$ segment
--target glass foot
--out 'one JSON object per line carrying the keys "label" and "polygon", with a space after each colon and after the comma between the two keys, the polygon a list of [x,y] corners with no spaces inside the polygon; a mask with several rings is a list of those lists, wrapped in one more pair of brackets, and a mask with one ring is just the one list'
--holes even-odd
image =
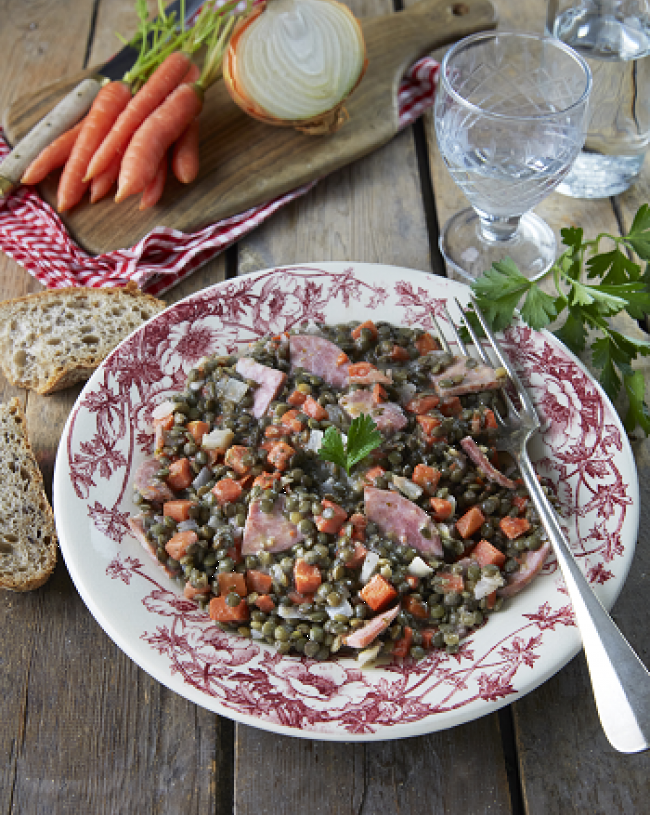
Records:
{"label": "glass foot", "polygon": [[533,280],[544,274],[556,259],[557,243],[553,232],[546,222],[532,212],[525,213],[521,218],[517,229],[512,237],[504,240],[486,240],[481,231],[479,215],[472,209],[467,209],[456,214],[447,222],[439,239],[440,250],[449,266],[466,281],[471,282],[494,264],[510,256],[525,277]]}

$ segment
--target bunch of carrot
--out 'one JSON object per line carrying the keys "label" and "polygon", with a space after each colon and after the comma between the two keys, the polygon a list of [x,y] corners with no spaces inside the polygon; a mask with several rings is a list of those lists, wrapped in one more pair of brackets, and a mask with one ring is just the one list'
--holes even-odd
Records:
{"label": "bunch of carrot", "polygon": [[[152,55],[141,55],[141,63],[147,66],[148,77],[133,96],[131,90],[141,82],[141,74],[133,70],[121,81],[110,82],[101,89],[86,117],[74,127],[46,147],[24,173],[22,184],[37,184],[56,168],[63,167],[57,191],[57,209],[62,212],[76,205],[90,187],[90,200],[92,204],[105,197],[117,181],[116,203],[141,192],[140,210],[154,206],[162,195],[166,181],[170,154],[173,174],[185,185],[195,180],[199,170],[199,115],[202,109],[205,90],[219,78],[223,56],[236,18],[225,15],[236,6],[236,1],[217,9],[204,7],[191,36],[181,36],[182,50],[172,50],[180,41],[165,46],[159,65],[151,72]],[[192,61],[191,54],[202,44],[208,46],[202,71]]]}

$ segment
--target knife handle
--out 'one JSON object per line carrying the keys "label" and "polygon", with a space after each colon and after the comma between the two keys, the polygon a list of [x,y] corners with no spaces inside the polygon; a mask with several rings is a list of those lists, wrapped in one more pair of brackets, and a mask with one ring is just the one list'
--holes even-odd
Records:
{"label": "knife handle", "polygon": [[27,168],[43,149],[81,120],[90,108],[99,91],[106,80],[100,77],[90,77],[85,79],[66,95],[12,150],[0,164],[0,198],[4,197],[20,184],[20,180]]}

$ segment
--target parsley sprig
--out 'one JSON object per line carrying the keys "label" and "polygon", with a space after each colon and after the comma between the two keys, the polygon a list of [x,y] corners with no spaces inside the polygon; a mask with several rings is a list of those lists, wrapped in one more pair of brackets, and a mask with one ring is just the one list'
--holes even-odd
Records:
{"label": "parsley sprig", "polygon": [[[611,327],[610,319],[624,310],[637,321],[650,311],[650,206],[644,203],[636,214],[628,234],[620,237],[602,233],[592,240],[584,240],[582,228],[566,228],[561,231],[562,241],[567,248],[543,277],[533,282],[524,277],[510,258],[495,264],[472,284],[478,304],[495,331],[502,330],[512,322],[515,308],[520,304],[520,317],[533,329],[542,329],[563,314],[566,321],[553,333],[573,351],[579,354],[585,350],[590,333],[595,337],[591,343],[592,361],[604,390],[613,401],[624,387],[630,407],[623,423],[629,434],[638,426],[646,435],[650,435],[650,411],[645,401],[643,372],[632,369],[632,363],[637,357],[650,355],[650,342],[625,335]],[[553,296],[541,290],[537,284],[552,275],[557,295]],[[630,259],[626,250],[630,250],[646,263],[645,270]],[[603,238],[613,242],[615,247],[609,251],[598,252]]]}
{"label": "parsley sprig", "polygon": [[342,435],[339,430],[332,426],[326,429],[318,454],[320,458],[332,462],[345,469],[349,476],[353,466],[382,444],[383,438],[372,418],[368,415],[363,413],[352,420],[347,436],[347,442],[344,443]]}

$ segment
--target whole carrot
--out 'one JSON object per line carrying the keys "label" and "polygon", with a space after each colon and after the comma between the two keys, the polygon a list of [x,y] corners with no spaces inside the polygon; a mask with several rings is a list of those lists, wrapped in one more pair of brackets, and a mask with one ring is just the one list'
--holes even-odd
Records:
{"label": "whole carrot", "polygon": [[119,203],[131,195],[143,191],[156,174],[158,166],[170,147],[183,133],[188,126],[200,113],[203,105],[203,92],[198,84],[184,84],[177,87],[167,98],[141,125],[132,138],[121,162],[117,194],[114,200]]}
{"label": "whole carrot", "polygon": [[198,174],[199,170],[199,118],[193,120],[175,144],[172,157],[172,169],[175,176],[181,183],[188,184],[194,181]]}
{"label": "whole carrot", "polygon": [[77,125],[64,133],[43,149],[36,159],[29,165],[22,178],[20,183],[31,185],[39,183],[52,171],[65,164],[71,152],[85,120],[82,119]]}
{"label": "whole carrot", "polygon": [[88,185],[85,178],[89,162],[101,142],[131,98],[129,87],[121,82],[111,82],[102,88],[96,98],[85,120],[67,161],[60,179],[57,200],[58,211],[64,211],[75,205],[82,197]]}
{"label": "whole carrot", "polygon": [[105,197],[117,180],[120,169],[120,161],[119,157],[111,163],[107,169],[100,174],[94,177],[90,183],[90,202],[95,203]]}
{"label": "whole carrot", "polygon": [[185,78],[192,66],[190,57],[185,52],[175,51],[170,54],[151,76],[145,84],[132,98],[98,148],[87,169],[86,180],[94,178],[106,169],[114,159],[124,153],[132,136],[147,118]]}
{"label": "whole carrot", "polygon": [[167,153],[165,154],[159,164],[154,177],[145,188],[143,191],[139,208],[140,210],[144,210],[153,206],[157,203],[162,195],[166,181],[168,165]]}

